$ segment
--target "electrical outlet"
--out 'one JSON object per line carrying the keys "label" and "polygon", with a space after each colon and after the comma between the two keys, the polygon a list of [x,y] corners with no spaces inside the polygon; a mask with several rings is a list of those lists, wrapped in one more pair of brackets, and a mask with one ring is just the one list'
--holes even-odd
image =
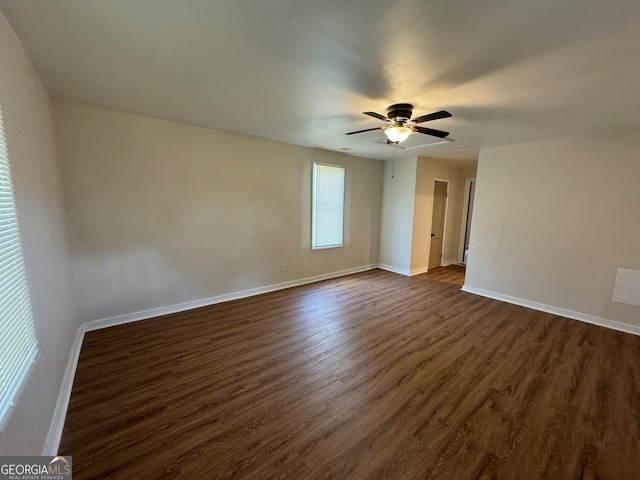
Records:
{"label": "electrical outlet", "polygon": [[280,264],[279,271],[281,272],[285,271],[285,264]]}

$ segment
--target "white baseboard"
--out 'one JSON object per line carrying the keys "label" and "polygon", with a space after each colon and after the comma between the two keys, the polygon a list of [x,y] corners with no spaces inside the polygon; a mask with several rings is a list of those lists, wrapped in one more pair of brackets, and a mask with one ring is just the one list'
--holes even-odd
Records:
{"label": "white baseboard", "polygon": [[385,264],[378,264],[377,267],[378,268],[394,273],[402,275],[409,276],[411,275],[411,272],[407,269],[403,269],[393,266]]}
{"label": "white baseboard", "polygon": [[71,347],[65,372],[42,455],[47,456],[57,456],[65,420],[83,339],[86,332],[152,318],[160,316],[247,297],[330,279],[370,270],[377,268],[377,264],[363,266],[315,276],[232,293],[189,302],[132,313],[83,323],[78,328]]}
{"label": "white baseboard", "polygon": [[[407,276],[412,276],[426,273],[430,270],[428,266],[422,267],[415,269],[410,270],[406,269],[402,269],[397,267],[386,264],[378,264],[377,267],[381,269],[389,271],[395,273]],[[458,265],[458,262],[454,260],[447,260],[442,263],[443,267],[451,265]]]}
{"label": "white baseboard", "polygon": [[348,275],[378,268],[377,264],[363,266],[314,276],[266,286],[216,296],[178,304],[131,313],[87,322],[83,324],[86,331],[92,331],[119,325],[184,311],[225,302],[253,296],[284,289]]}
{"label": "white baseboard", "polygon": [[568,318],[635,335],[640,335],[640,327],[579,312],[536,302],[495,292],[465,285],[460,289],[466,292],[501,301]]}
{"label": "white baseboard", "polygon": [[80,325],[77,330],[72,343],[66,367],[51,423],[44,447],[42,455],[47,456],[55,456],[57,455],[71,393],[74,379],[85,331],[84,325]]}
{"label": "white baseboard", "polygon": [[417,269],[413,269],[410,271],[410,275],[412,276],[421,274],[429,272],[428,271],[428,267],[422,267]]}
{"label": "white baseboard", "polygon": [[[410,270],[410,275],[412,276],[421,274],[426,273],[429,271],[429,266],[419,268]],[[444,267],[452,265],[457,265],[458,263],[457,261],[453,260],[446,260],[441,263],[441,267]]]}

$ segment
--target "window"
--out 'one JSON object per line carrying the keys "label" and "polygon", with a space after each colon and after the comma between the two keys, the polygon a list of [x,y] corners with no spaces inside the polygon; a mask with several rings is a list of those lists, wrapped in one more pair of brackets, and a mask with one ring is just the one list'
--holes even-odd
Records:
{"label": "window", "polygon": [[0,426],[6,417],[38,351],[27,283],[22,249],[21,245],[8,157],[1,112],[0,110]]}
{"label": "window", "polygon": [[312,211],[312,249],[320,249],[338,247],[343,246],[344,199],[344,187],[345,171],[344,167],[313,163],[313,172]]}

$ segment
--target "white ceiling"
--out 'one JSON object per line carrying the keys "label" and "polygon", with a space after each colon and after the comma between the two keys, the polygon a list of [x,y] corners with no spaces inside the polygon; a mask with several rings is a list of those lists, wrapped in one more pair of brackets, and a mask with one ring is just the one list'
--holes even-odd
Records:
{"label": "white ceiling", "polygon": [[53,96],[117,110],[331,150],[351,149],[351,154],[381,159],[391,159],[394,148],[374,142],[385,137],[381,131],[345,137],[344,132],[378,126],[379,122],[359,112],[370,110],[385,114],[389,103],[413,102],[415,116],[446,108],[454,117],[423,125],[450,131],[453,142],[398,151],[398,156],[423,155],[473,158],[480,148],[586,132],[598,136],[614,130],[640,127],[640,2],[636,0],[404,0],[7,0],[0,0],[0,6],[18,35],[44,83]]}

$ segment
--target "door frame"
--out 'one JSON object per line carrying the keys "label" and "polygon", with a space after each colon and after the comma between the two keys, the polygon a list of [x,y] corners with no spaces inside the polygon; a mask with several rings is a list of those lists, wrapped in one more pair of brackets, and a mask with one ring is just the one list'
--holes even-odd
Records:
{"label": "door frame", "polygon": [[432,185],[433,185],[431,206],[430,213],[431,218],[429,235],[428,239],[429,241],[429,245],[427,257],[427,267],[429,269],[431,249],[431,234],[433,230],[433,209],[435,193],[435,182],[439,182],[446,183],[445,209],[443,223],[442,248],[440,262],[440,266],[443,266],[444,262],[444,254],[446,242],[446,231],[448,215],[448,210],[450,187],[450,180],[439,178],[434,178]]}
{"label": "door frame", "polygon": [[471,183],[476,182],[477,187],[477,182],[475,177],[465,178],[465,183],[463,201],[463,207],[461,219],[460,239],[459,244],[459,255],[458,260],[460,264],[464,263],[464,244],[466,236],[467,224],[467,218],[469,207],[470,201],[470,197]]}

